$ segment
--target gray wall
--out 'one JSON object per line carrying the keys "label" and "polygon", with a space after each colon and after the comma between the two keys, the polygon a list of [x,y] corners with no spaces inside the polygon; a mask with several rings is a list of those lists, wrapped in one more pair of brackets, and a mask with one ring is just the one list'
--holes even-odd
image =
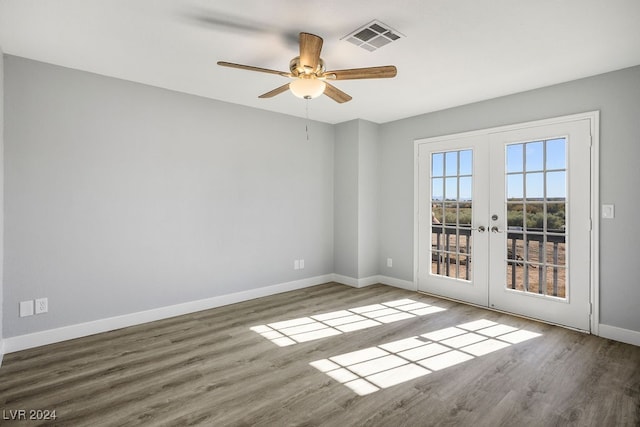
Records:
{"label": "gray wall", "polygon": [[334,191],[334,263],[335,273],[352,278],[358,278],[358,194],[359,120],[349,121],[335,126]]}
{"label": "gray wall", "polygon": [[[594,110],[601,110],[600,202],[616,204],[616,219],[601,222],[601,323],[640,332],[640,316],[636,307],[640,292],[631,262],[640,251],[640,233],[634,225],[640,206],[634,186],[640,182],[640,75],[639,67],[380,125],[358,120],[334,126],[312,122],[311,141],[306,141],[305,120],[205,99],[8,56],[4,60],[5,176],[4,323],[5,337],[236,292],[334,272],[356,279],[378,274],[413,281],[413,143],[417,139]],[[18,301],[48,296],[50,314],[18,319]],[[305,270],[293,270],[293,259],[305,258]],[[386,267],[385,258],[393,258],[393,268]]]}
{"label": "gray wall", "polygon": [[366,278],[378,274],[378,180],[377,176],[378,166],[378,125],[364,120],[354,120],[336,125],[334,207],[334,264],[336,273],[354,279]]}
{"label": "gray wall", "polygon": [[358,142],[359,146],[358,175],[359,188],[358,195],[358,255],[358,278],[364,278],[377,275],[379,271],[378,266],[379,261],[378,256],[378,194],[379,190],[378,175],[378,125],[364,120],[359,120],[359,135]]}
{"label": "gray wall", "polygon": [[634,263],[640,251],[640,229],[637,225],[640,201],[636,187],[640,182],[640,66],[527,92],[384,124],[380,128],[380,201],[380,258],[391,256],[395,259],[393,269],[388,269],[381,263],[379,268],[382,274],[406,280],[413,280],[413,266],[414,140],[418,139],[595,110],[601,110],[600,157],[600,203],[615,203],[616,218],[612,220],[600,220],[600,295],[601,323],[640,332],[640,311],[637,306],[640,299],[640,288]]}
{"label": "gray wall", "polygon": [[[7,337],[322,275],[333,272],[333,199],[334,127],[325,123],[311,123],[311,141],[305,139],[306,120],[187,95],[9,56],[5,58],[6,165],[4,333]],[[17,311],[19,301],[48,296],[50,313],[19,319]],[[293,270],[293,259],[305,259],[305,270]]]}

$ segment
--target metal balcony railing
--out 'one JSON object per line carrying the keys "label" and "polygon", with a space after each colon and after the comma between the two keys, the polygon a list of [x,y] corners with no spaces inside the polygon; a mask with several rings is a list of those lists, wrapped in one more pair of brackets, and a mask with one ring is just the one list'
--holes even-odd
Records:
{"label": "metal balcony railing", "polygon": [[[564,267],[565,263],[563,251],[566,240],[564,230],[549,230],[545,234],[542,229],[527,229],[526,232],[520,229],[509,228],[507,232],[507,257],[505,261],[508,265],[507,278],[507,288],[516,289],[559,297],[564,297]],[[470,280],[472,263],[471,254],[472,239],[470,226],[457,226],[449,224],[432,224],[432,272],[438,275]],[[546,271],[550,274],[550,286],[547,286]],[[518,280],[518,270],[522,277]],[[534,274],[534,279],[530,279],[530,274]],[[531,245],[537,241],[537,247]]]}

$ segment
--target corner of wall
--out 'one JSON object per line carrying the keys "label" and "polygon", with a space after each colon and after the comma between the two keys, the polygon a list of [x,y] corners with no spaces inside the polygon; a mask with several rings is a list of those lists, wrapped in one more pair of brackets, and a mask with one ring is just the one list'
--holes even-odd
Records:
{"label": "corner of wall", "polygon": [[347,277],[358,277],[358,250],[357,246],[358,236],[358,125],[356,120],[335,125],[334,169],[334,273]]}
{"label": "corner of wall", "polygon": [[336,125],[336,134],[334,182],[334,273],[350,285],[359,287],[368,282],[367,278],[377,276],[379,271],[378,206],[379,195],[378,174],[378,140],[379,124],[358,119]]}
{"label": "corner of wall", "polygon": [[379,265],[378,212],[379,189],[378,180],[379,171],[378,158],[378,136],[379,128],[377,124],[360,119],[358,135],[358,265],[358,278],[367,277],[378,275],[380,271]]}

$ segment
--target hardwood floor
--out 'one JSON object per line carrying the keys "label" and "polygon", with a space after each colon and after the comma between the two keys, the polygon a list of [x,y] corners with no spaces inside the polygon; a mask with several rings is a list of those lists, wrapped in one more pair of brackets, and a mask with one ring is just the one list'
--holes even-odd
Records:
{"label": "hardwood floor", "polygon": [[[6,355],[0,374],[1,425],[109,426],[114,425],[321,426],[640,426],[640,347],[381,285],[357,289],[332,283]],[[249,328],[256,326],[408,298],[443,310],[426,310],[405,320],[377,317],[379,325],[349,332],[337,333],[356,326],[334,326],[341,323],[325,320],[337,330],[336,335],[281,347]],[[375,376],[366,372],[370,365],[350,365],[338,356],[367,348],[396,353],[385,357],[390,361],[407,356],[404,367],[412,367],[415,378],[362,395],[328,375],[309,363],[330,359],[360,375],[359,381],[375,384]],[[437,360],[446,365],[425,364],[394,348],[406,344],[426,350],[436,340],[435,348],[458,348]],[[20,410],[56,410],[56,421],[11,421],[10,417]],[[464,347],[460,339],[499,343],[502,348]],[[495,324],[492,329],[479,329],[453,341],[446,338],[451,331],[462,331]],[[526,331],[525,335],[498,335],[499,329]],[[293,335],[297,330],[280,325],[280,331],[309,340],[309,335]],[[453,353],[465,356],[454,364]],[[385,380],[399,382],[393,374]],[[497,337],[492,341],[482,334]],[[279,333],[267,333],[273,339]]]}

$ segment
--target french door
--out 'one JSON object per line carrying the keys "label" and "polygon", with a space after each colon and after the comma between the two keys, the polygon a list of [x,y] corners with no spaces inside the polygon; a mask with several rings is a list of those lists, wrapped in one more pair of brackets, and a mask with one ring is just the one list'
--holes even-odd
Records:
{"label": "french door", "polygon": [[417,145],[418,163],[417,184],[418,222],[418,290],[464,301],[583,330],[590,330],[590,249],[591,245],[590,136],[591,123],[589,119],[578,119],[542,125],[503,129],[418,141]]}
{"label": "french door", "polygon": [[485,135],[441,140],[419,145],[419,240],[418,290],[448,297],[480,305],[487,306],[489,301],[488,279],[489,259],[488,247],[489,241],[486,219],[489,211],[489,198],[485,194],[489,186],[489,168],[481,165],[488,165],[489,159]]}

